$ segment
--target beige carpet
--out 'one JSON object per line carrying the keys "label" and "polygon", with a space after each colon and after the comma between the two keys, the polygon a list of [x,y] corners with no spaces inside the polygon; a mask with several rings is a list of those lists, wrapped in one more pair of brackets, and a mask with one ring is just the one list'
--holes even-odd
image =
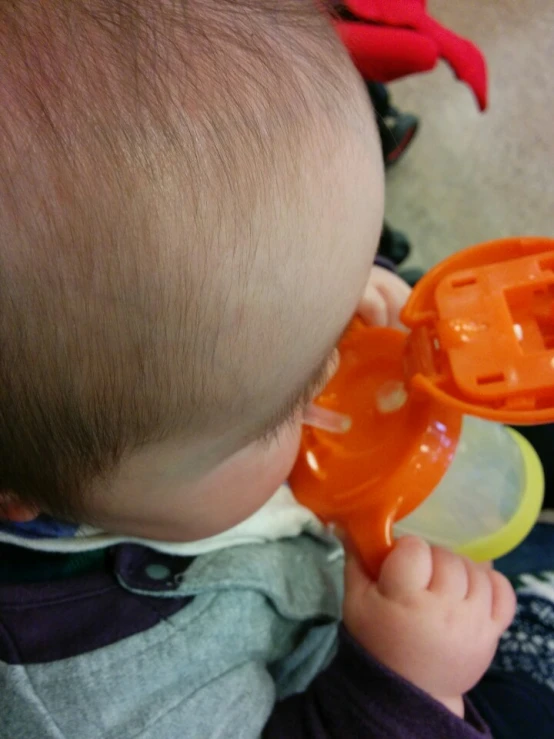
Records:
{"label": "beige carpet", "polygon": [[389,173],[387,214],[393,226],[405,230],[415,247],[412,261],[427,267],[459,248],[481,241],[510,235],[529,234],[554,235],[554,0],[429,0],[430,11],[451,28],[475,41],[485,53],[489,64],[490,92],[489,111],[479,114],[469,90],[453,78],[450,68],[443,63],[431,73],[408,79],[391,86],[393,100],[400,108],[418,113],[422,121],[420,133],[402,161]]}

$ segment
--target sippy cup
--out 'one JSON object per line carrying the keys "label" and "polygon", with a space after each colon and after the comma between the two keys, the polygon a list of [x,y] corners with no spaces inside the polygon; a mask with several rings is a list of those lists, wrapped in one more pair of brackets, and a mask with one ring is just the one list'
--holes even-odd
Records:
{"label": "sippy cup", "polygon": [[367,326],[356,317],[339,345],[341,360],[338,372],[315,403],[324,413],[350,419],[340,433],[307,425],[303,430],[300,453],[289,481],[296,498],[326,522],[338,524],[347,534],[371,574],[376,575],[397,534],[413,533],[479,561],[497,558],[514,548],[531,529],[541,508],[544,483],[541,465],[532,447],[519,434],[501,424],[534,424],[554,421],[554,240],[539,238],[512,238],[481,244],[458,253],[438,265],[417,284],[401,317],[409,332]]}

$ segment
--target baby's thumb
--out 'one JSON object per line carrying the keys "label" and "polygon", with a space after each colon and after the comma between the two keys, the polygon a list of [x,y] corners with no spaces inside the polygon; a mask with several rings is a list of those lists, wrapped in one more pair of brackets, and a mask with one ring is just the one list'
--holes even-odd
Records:
{"label": "baby's thumb", "polygon": [[429,586],[433,572],[433,550],[424,540],[414,536],[404,536],[399,539],[392,550],[383,563],[380,574],[378,588],[382,595],[392,598],[423,590]]}
{"label": "baby's thumb", "polygon": [[367,574],[360,560],[351,545],[345,551],[345,559],[344,580],[345,592],[343,604],[343,620],[347,629],[356,639],[362,643],[367,629],[368,618],[378,604],[374,601],[377,594],[376,585]]}
{"label": "baby's thumb", "polygon": [[335,525],[332,530],[336,536],[341,542],[343,546],[345,554],[345,583],[350,584],[351,580],[355,583],[362,582],[367,586],[369,584],[375,584],[378,578],[378,572],[371,572],[369,568],[361,559],[352,540],[347,532],[339,526]]}
{"label": "baby's thumb", "polygon": [[351,598],[356,600],[367,597],[368,590],[375,584],[368,574],[355,549],[351,541],[347,537],[343,542],[345,550],[345,567],[344,571],[345,589],[345,593]]}

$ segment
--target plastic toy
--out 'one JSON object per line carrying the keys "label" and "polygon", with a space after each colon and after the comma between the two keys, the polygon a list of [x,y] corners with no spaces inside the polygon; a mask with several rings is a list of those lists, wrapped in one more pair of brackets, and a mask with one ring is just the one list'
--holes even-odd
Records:
{"label": "plastic toy", "polygon": [[343,0],[338,6],[337,31],[362,77],[367,80],[389,82],[411,74],[430,71],[442,58],[449,64],[457,78],[464,82],[472,89],[480,109],[485,110],[487,103],[487,72],[484,57],[475,45],[441,25],[428,13],[425,0]]}
{"label": "plastic toy", "polygon": [[305,425],[300,454],[290,479],[294,495],[325,521],[335,523],[345,530],[371,574],[375,574],[393,543],[394,534],[411,532],[479,560],[497,558],[516,546],[530,530],[540,510],[544,486],[541,465],[532,447],[516,432],[500,424],[507,423],[522,425],[554,421],[554,239],[520,238],[489,242],[460,252],[432,269],[416,287],[401,317],[409,332],[369,327],[356,318],[340,344],[340,369],[315,404],[326,412],[331,429],[334,413],[339,420],[336,432]]}

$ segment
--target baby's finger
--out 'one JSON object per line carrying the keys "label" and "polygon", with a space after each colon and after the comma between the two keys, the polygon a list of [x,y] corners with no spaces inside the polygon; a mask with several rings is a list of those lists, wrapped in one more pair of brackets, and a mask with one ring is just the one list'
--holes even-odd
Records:
{"label": "baby's finger", "polygon": [[369,326],[386,326],[388,322],[388,308],[387,303],[381,292],[372,286],[369,286],[364,295],[358,307],[358,313]]}
{"label": "baby's finger", "polygon": [[447,595],[452,598],[462,600],[466,598],[469,586],[468,575],[466,564],[463,558],[447,550],[437,547],[432,547],[433,563],[433,573],[429,586],[429,590],[439,595]]}
{"label": "baby's finger", "polygon": [[484,614],[488,614],[492,613],[493,599],[493,589],[491,579],[491,572],[476,564],[468,560],[464,560],[466,564],[468,577],[468,590],[466,600],[478,604]]}
{"label": "baby's finger", "polygon": [[390,275],[396,279],[393,283],[387,284],[380,284],[376,285],[378,290],[386,301],[388,314],[388,321],[389,325],[398,325],[402,326],[399,316],[402,309],[410,297],[411,289],[402,279],[395,275]]}
{"label": "baby's finger", "polygon": [[492,604],[491,613],[493,620],[497,622],[501,631],[507,629],[514,617],[517,603],[516,599],[516,595],[512,586],[505,576],[498,572],[493,571],[489,573],[492,589]]}
{"label": "baby's finger", "polygon": [[345,588],[354,595],[363,597],[369,588],[375,585],[368,575],[358,557],[349,544],[345,549]]}
{"label": "baby's finger", "polygon": [[369,610],[368,599],[375,594],[375,583],[370,580],[364,570],[362,565],[352,551],[346,550],[344,577],[345,577],[345,594],[343,604],[343,618],[346,625],[353,634],[357,634],[359,629],[363,628],[363,623]]}
{"label": "baby's finger", "polygon": [[481,569],[485,571],[490,571],[494,569],[492,561],[488,560],[484,561],[478,562],[475,564]]}
{"label": "baby's finger", "polygon": [[393,550],[387,557],[382,565],[378,582],[378,589],[381,594],[390,598],[398,598],[408,594],[417,592],[427,589],[433,573],[432,551],[429,545],[421,539],[411,536],[407,536],[399,539]]}

